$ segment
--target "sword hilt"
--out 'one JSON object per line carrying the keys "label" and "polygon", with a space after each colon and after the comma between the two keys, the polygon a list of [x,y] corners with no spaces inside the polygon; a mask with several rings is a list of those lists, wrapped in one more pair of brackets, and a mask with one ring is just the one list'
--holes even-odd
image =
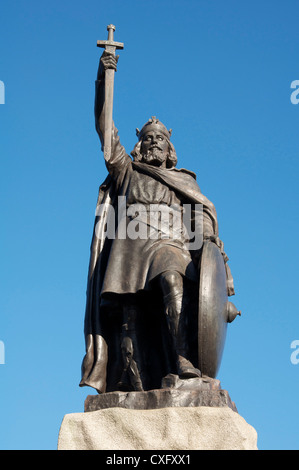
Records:
{"label": "sword hilt", "polygon": [[116,49],[122,49],[124,48],[124,44],[119,42],[115,42],[114,39],[114,32],[116,28],[113,24],[111,24],[107,26],[108,34],[108,39],[106,40],[98,40],[97,42],[97,46],[105,49],[107,52],[114,53]]}
{"label": "sword hilt", "polygon": [[109,41],[113,42],[114,40],[114,32],[116,28],[115,27],[113,24],[111,24],[107,26],[108,36],[108,41]]}

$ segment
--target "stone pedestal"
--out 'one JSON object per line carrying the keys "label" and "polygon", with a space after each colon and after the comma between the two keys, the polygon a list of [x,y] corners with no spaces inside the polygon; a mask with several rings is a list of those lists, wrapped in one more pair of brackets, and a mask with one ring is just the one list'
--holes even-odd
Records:
{"label": "stone pedestal", "polygon": [[162,388],[143,392],[113,392],[97,395],[91,395],[86,398],[85,405],[85,412],[65,415],[60,430],[58,442],[58,450],[257,450],[257,434],[254,428],[245,421],[237,412],[236,406],[231,400],[227,391],[221,389],[219,381],[208,377],[180,380],[176,375],[169,375],[163,379]]}
{"label": "stone pedestal", "polygon": [[240,415],[228,407],[184,407],[164,408],[152,410],[134,410],[117,407],[84,413],[77,413],[65,415],[60,430],[58,442],[58,450],[181,450],[257,450],[257,434],[254,428],[247,423]]}

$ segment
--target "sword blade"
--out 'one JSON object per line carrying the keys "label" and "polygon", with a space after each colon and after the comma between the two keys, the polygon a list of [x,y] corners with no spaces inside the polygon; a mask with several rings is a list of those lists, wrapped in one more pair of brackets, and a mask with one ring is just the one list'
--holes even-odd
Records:
{"label": "sword blade", "polygon": [[104,154],[105,160],[109,160],[111,156],[112,130],[113,114],[113,106],[114,84],[114,75],[115,71],[111,69],[107,69],[105,73],[105,118],[104,141]]}

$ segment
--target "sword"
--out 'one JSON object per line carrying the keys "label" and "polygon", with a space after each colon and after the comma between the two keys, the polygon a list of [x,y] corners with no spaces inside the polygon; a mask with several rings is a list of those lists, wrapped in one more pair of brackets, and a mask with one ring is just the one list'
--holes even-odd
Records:
{"label": "sword", "polygon": [[[113,106],[114,78],[115,71],[112,69],[105,69],[105,118],[104,141],[104,156],[106,161],[109,161],[111,154],[112,124]],[[115,26],[111,24],[107,26],[108,34],[108,40],[97,40],[97,46],[105,49],[106,51],[115,55],[115,49],[124,49],[124,44],[119,42],[114,42],[114,36]]]}

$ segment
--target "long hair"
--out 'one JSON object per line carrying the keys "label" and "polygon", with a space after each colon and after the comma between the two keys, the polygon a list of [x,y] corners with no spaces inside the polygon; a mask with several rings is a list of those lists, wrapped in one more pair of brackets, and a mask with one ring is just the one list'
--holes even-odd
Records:
{"label": "long hair", "polygon": [[[177,157],[175,149],[173,145],[170,141],[171,140],[167,139],[168,147],[169,151],[167,157],[166,164],[166,168],[173,168],[176,166],[177,162]],[[141,146],[142,142],[141,140],[136,143],[136,144],[134,148],[131,153],[132,156],[134,160],[138,162],[142,161],[143,157],[142,153],[141,152]]]}

